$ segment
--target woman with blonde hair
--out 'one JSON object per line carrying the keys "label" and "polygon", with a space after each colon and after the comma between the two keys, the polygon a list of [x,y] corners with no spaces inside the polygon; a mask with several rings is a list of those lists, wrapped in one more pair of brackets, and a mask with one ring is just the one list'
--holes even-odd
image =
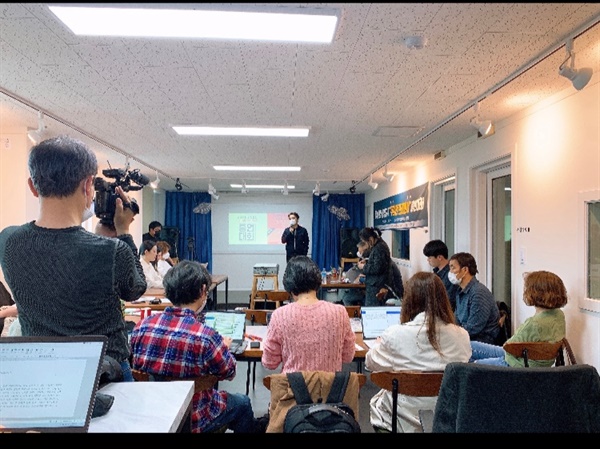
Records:
{"label": "woman with blonde hair", "polygon": [[[506,342],[557,342],[566,337],[566,323],[564,313],[561,309],[568,303],[567,291],[561,278],[552,272],[542,270],[524,274],[524,285],[523,300],[526,305],[535,307],[535,314],[524,321],[511,338]],[[472,351],[471,362],[503,366],[524,367],[524,360],[507,353],[502,347],[479,342],[471,341]],[[555,360],[530,360],[528,364],[532,367],[551,367]]]}
{"label": "woman with blonde hair", "polygon": [[[367,352],[365,362],[366,368],[373,372],[411,370],[443,371],[449,362],[467,362],[471,354],[469,334],[465,329],[455,324],[455,319],[444,284],[436,274],[428,272],[417,272],[406,283],[400,318],[400,323],[388,327],[378,339],[378,343]],[[421,427],[418,413],[420,409],[434,409],[438,397],[421,397],[407,396],[399,394],[397,405],[397,428],[399,432],[421,432]],[[392,393],[383,388],[371,398],[370,405],[370,422],[376,431],[389,432],[392,427]]]}

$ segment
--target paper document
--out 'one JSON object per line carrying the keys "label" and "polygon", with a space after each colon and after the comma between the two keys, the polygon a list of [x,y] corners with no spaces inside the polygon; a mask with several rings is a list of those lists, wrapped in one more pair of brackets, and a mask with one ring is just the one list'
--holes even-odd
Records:
{"label": "paper document", "polygon": [[352,326],[352,331],[356,333],[357,332],[361,332],[363,331],[361,318],[350,318],[351,328]]}
{"label": "paper document", "polygon": [[355,349],[358,350],[364,350],[364,348],[356,343],[355,344]]}

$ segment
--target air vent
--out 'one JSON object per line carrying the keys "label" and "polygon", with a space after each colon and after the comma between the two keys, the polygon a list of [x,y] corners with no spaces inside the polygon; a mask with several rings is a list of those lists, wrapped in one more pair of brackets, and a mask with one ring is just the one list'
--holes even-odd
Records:
{"label": "air vent", "polygon": [[437,160],[442,159],[446,157],[446,153],[444,151],[440,151],[440,152],[434,154],[434,160]]}

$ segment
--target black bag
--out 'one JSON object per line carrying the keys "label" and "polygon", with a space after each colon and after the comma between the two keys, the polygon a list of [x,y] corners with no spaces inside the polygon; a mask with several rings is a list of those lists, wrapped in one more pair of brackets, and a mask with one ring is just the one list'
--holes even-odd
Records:
{"label": "black bag", "polygon": [[322,398],[317,403],[313,403],[301,372],[287,374],[288,381],[296,399],[296,404],[290,408],[285,418],[283,432],[288,433],[361,433],[360,427],[354,416],[354,411],[346,404],[342,402],[350,376],[350,372],[336,372],[326,403],[322,403]]}

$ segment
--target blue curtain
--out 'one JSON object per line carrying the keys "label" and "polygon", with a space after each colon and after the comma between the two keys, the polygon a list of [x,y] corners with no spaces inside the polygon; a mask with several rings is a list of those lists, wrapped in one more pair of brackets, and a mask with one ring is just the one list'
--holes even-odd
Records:
{"label": "blue curtain", "polygon": [[333,267],[338,267],[340,263],[340,247],[341,243],[340,228],[354,228],[362,229],[365,225],[365,194],[330,194],[327,202],[322,201],[320,196],[313,196],[312,244],[311,249],[312,257],[320,268],[325,268],[329,271]]}
{"label": "blue curtain", "polygon": [[204,263],[208,263],[208,269],[212,274],[212,237],[211,214],[211,196],[206,192],[166,192],[165,226],[170,226],[179,228],[178,254],[180,259],[192,259]]}

